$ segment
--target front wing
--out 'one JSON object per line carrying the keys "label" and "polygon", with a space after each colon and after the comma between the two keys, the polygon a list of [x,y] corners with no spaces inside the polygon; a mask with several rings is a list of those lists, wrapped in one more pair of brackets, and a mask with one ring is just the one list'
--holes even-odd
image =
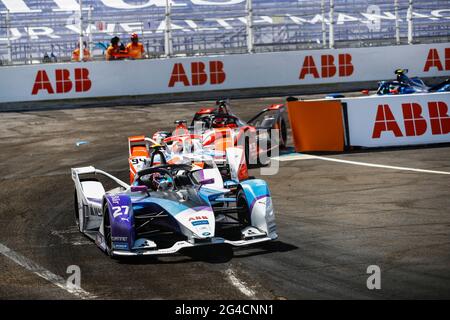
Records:
{"label": "front wing", "polygon": [[180,250],[184,248],[190,248],[208,245],[228,244],[233,246],[240,247],[273,240],[272,238],[265,236],[259,238],[233,241],[218,237],[214,237],[210,239],[212,241],[205,242],[201,242],[193,243],[186,241],[179,241],[175,243],[172,247],[161,249],[150,250],[132,251],[128,251],[114,250],[111,252],[112,256],[137,256],[160,255],[168,255],[177,253]]}

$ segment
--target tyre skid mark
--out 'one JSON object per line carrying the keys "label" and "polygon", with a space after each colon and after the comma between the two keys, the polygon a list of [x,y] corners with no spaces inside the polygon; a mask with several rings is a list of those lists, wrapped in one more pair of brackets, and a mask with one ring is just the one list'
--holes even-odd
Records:
{"label": "tyre skid mark", "polygon": [[256,299],[256,293],[254,290],[247,286],[246,282],[239,279],[234,271],[230,268],[229,267],[226,271],[225,269],[225,275],[227,276],[227,280],[243,294],[247,297],[252,299]]}

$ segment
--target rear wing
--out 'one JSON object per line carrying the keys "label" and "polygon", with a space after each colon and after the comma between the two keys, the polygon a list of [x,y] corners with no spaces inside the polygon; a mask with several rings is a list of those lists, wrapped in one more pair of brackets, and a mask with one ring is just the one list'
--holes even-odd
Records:
{"label": "rear wing", "polygon": [[82,186],[81,185],[80,180],[80,175],[91,174],[95,174],[93,175],[99,174],[109,178],[114,181],[118,184],[126,189],[130,187],[131,186],[119,179],[104,171],[94,168],[96,167],[90,166],[86,166],[88,167],[84,167],[72,168],[71,171],[72,180],[73,180],[77,188]]}
{"label": "rear wing", "polygon": [[156,149],[165,147],[156,142],[155,140],[143,135],[141,136],[132,136],[128,137],[129,151],[129,155],[128,159],[129,165],[129,172],[130,184],[134,181],[135,174],[142,169],[148,159],[150,159],[152,153],[151,149],[155,150]]}
{"label": "rear wing", "polygon": [[276,120],[284,114],[286,110],[284,104],[274,104],[266,108],[261,111],[248,121],[247,122],[248,124],[253,125],[254,125],[261,116],[270,112],[275,113],[277,119]]}
{"label": "rear wing", "polygon": [[[95,175],[100,174],[111,179],[123,188],[128,189],[130,186],[119,179],[103,171],[91,166],[86,167],[72,168],[71,171],[72,180],[74,181],[78,205],[78,210],[83,210],[83,214],[86,218],[86,210],[93,210],[98,213],[101,212],[102,204],[102,199],[105,193],[104,185],[99,181],[95,179],[86,179],[80,178],[80,176],[87,175]],[[96,216],[90,216],[88,220],[80,219],[80,230],[83,230],[96,223],[96,218],[98,220]],[[83,209],[80,206],[82,203]]]}

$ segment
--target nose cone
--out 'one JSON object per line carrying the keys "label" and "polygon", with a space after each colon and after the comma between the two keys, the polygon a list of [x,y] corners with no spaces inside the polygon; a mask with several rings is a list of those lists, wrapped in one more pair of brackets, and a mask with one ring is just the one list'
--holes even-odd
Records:
{"label": "nose cone", "polygon": [[214,236],[214,216],[211,211],[207,210],[200,210],[190,215],[188,219],[188,223],[190,224],[189,229],[194,233],[196,238],[202,239],[207,238]]}
{"label": "nose cone", "polygon": [[180,213],[176,216],[177,220],[186,228],[193,233],[194,238],[200,239],[204,239],[209,238],[214,236],[215,228],[215,219],[213,211],[210,207],[194,207],[186,210]]}

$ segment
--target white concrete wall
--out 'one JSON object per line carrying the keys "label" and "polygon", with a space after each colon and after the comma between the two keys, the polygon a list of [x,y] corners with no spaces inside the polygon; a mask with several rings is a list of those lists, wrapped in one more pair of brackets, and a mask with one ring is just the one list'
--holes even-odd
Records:
{"label": "white concrete wall", "polygon": [[[0,103],[69,99],[162,94],[219,90],[258,88],[369,81],[374,81],[395,78],[394,70],[398,68],[408,68],[411,76],[427,77],[450,76],[450,43],[435,44],[366,48],[298,51],[271,53],[179,58],[151,60],[47,64],[4,67],[0,67]],[[87,69],[89,80],[81,90],[76,91],[75,74],[79,68]],[[180,81],[170,84],[174,69],[179,69],[177,64],[182,64],[186,77],[185,82]],[[66,90],[58,89],[56,78],[56,72],[68,75],[67,79],[70,84],[66,84]],[[210,65],[218,60],[220,80],[211,82]],[[36,79],[48,75],[49,83],[43,89],[36,85]],[[206,67],[197,73],[199,82],[194,84],[193,66]],[[331,66],[323,73],[322,59],[328,61]],[[435,66],[426,67],[430,52]],[[344,65],[338,61],[344,58],[351,59]],[[303,68],[308,61],[312,68]],[[310,72],[302,75],[302,69]]]}
{"label": "white concrete wall", "polygon": [[422,93],[416,94],[377,96],[341,99],[347,103],[348,127],[350,141],[349,145],[355,146],[374,147],[396,146],[420,144],[445,143],[450,142],[450,93]]}

